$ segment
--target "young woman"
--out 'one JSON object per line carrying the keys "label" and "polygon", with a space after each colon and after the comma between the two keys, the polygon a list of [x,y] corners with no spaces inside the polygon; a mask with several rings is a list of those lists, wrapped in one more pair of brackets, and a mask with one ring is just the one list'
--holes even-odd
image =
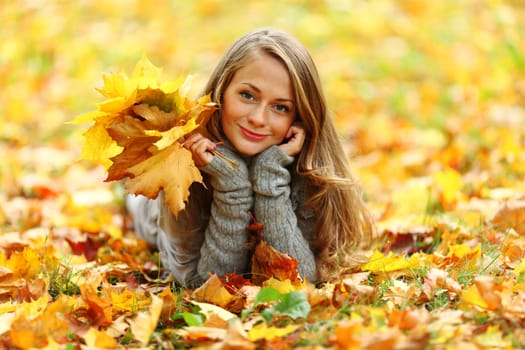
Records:
{"label": "young woman", "polygon": [[[175,218],[165,204],[162,194],[154,201],[142,197],[130,197],[128,207],[134,218],[134,226],[138,235],[159,249],[162,263],[180,283],[192,288],[202,284],[211,272],[221,275],[235,271],[239,274],[249,273],[251,255],[249,226],[252,214],[263,226],[263,239],[276,249],[297,259],[301,276],[311,282],[330,279],[351,261],[355,245],[371,240],[373,224],[361,197],[360,188],[350,173],[347,161],[328,111],[315,65],[305,47],[290,34],[270,29],[258,29],[238,39],[224,55],[210,77],[205,90],[220,107],[207,126],[211,138],[198,134],[191,135],[182,143],[192,154],[205,179],[206,188],[199,184],[192,185],[186,209]],[[237,163],[234,168],[215,154],[217,150]]]}

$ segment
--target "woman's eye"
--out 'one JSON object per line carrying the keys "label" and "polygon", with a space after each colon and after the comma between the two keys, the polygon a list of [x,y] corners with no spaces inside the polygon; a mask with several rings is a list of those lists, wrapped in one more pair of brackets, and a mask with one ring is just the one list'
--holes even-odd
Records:
{"label": "woman's eye", "polygon": [[277,105],[276,104],[275,109],[280,112],[285,112],[285,113],[289,112],[290,108],[289,110],[288,106],[284,105]]}
{"label": "woman's eye", "polygon": [[250,93],[246,91],[244,91],[240,93],[241,96],[246,99],[251,100],[253,99],[253,95]]}

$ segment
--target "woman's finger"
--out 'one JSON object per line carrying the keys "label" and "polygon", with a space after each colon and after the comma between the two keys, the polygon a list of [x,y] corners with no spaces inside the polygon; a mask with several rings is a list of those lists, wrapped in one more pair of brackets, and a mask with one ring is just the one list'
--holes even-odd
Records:
{"label": "woman's finger", "polygon": [[184,146],[191,151],[192,155],[194,161],[197,166],[203,166],[208,164],[212,160],[214,156],[213,152],[216,146],[212,141],[206,138],[201,136],[202,137],[196,137],[188,140]]}

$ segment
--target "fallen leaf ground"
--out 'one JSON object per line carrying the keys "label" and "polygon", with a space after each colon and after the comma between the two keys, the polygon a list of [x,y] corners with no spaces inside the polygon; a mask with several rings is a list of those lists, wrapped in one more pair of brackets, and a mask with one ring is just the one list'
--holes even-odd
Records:
{"label": "fallen leaf ground", "polygon": [[[305,1],[252,2],[241,8],[234,2],[203,0],[152,6],[150,2],[37,3],[17,1],[2,5],[0,124],[0,346],[4,348],[174,348],[205,347],[221,348],[452,349],[520,349],[525,345],[525,190],[524,110],[525,92],[525,8],[521,1]],[[157,255],[134,237],[123,209],[123,185],[103,183],[103,170],[78,160],[82,128],[63,125],[77,115],[92,109],[99,99],[94,89],[102,72],[131,68],[144,52],[168,74],[198,73],[195,86],[204,80],[219,56],[234,38],[255,26],[273,25],[293,32],[311,49],[320,71],[355,173],[364,185],[366,198],[377,220],[378,237],[367,262],[350,271],[342,271],[339,279],[321,286],[273,280],[256,287],[233,275],[227,283],[212,278],[206,288],[195,291],[180,289],[160,267]]]}

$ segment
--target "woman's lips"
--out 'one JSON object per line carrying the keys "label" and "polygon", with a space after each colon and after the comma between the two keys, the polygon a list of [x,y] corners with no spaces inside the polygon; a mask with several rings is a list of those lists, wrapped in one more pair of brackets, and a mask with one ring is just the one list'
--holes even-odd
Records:
{"label": "woman's lips", "polygon": [[257,141],[263,140],[267,135],[263,134],[259,134],[251,131],[245,128],[241,127],[240,128],[242,132],[245,137],[252,140]]}

